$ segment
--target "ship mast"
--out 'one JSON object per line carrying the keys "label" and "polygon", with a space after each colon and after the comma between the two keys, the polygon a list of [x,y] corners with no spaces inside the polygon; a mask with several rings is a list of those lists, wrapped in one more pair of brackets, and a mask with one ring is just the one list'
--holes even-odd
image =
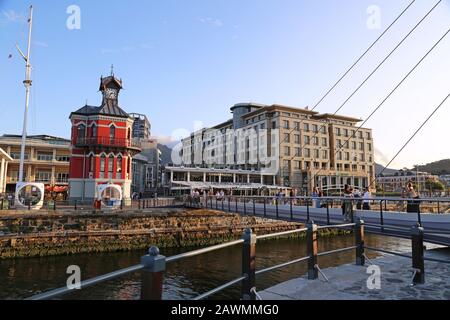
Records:
{"label": "ship mast", "polygon": [[24,115],[22,136],[21,149],[20,161],[19,174],[19,183],[25,182],[23,178],[24,171],[25,149],[27,133],[27,122],[29,103],[30,93],[30,89],[32,85],[31,74],[31,70],[32,68],[30,62],[31,40],[32,33],[33,15],[33,6],[30,6],[30,10],[28,22],[29,24],[28,45],[26,57],[20,49],[18,45],[16,45],[19,52],[22,56],[26,63],[26,72],[25,79],[23,82],[26,90],[25,107]]}

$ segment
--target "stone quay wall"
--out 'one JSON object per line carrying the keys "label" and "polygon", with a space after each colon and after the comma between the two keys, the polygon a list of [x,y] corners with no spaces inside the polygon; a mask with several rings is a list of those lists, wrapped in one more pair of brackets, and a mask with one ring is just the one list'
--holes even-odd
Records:
{"label": "stone quay wall", "polygon": [[149,209],[145,211],[88,213],[76,212],[42,212],[0,213],[0,259],[23,257],[31,257],[117,251],[124,251],[138,249],[146,249],[153,245],[163,248],[213,245],[240,238],[246,228],[252,228],[257,235],[290,230],[300,228],[300,224],[277,221],[255,217],[205,210],[163,209]]}

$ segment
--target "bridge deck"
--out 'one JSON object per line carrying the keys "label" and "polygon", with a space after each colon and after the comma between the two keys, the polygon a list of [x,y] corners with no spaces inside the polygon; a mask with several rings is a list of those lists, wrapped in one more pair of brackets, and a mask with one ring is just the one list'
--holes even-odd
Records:
{"label": "bridge deck", "polygon": [[[326,208],[316,208],[300,206],[292,206],[292,212],[290,204],[279,205],[258,203],[248,202],[229,202],[225,201],[212,204],[212,209],[214,209],[246,215],[251,215],[286,221],[299,222],[307,222],[309,213],[309,219],[318,225],[341,224],[344,220],[341,209],[330,208],[328,216]],[[382,235],[406,238],[410,238],[410,229],[419,222],[419,215],[415,213],[387,212],[382,213],[375,211],[368,211],[356,210],[354,215],[355,219],[360,218],[364,220],[367,232]],[[423,213],[420,215],[421,223],[425,230],[425,234],[424,238],[426,242],[447,246],[450,246],[450,215],[446,214],[427,214]]]}

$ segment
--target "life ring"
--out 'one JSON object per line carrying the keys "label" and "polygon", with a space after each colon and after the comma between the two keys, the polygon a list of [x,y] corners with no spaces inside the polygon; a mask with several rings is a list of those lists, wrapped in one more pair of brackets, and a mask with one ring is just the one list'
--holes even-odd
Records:
{"label": "life ring", "polygon": [[41,209],[44,203],[44,199],[45,187],[43,183],[38,183],[26,182],[24,183],[17,183],[16,188],[15,200],[15,204],[16,208],[22,209],[26,209],[37,210]]}

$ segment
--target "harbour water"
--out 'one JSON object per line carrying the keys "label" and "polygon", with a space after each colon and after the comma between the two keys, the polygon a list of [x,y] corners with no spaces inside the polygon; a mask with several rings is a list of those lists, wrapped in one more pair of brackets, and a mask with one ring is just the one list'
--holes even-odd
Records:
{"label": "harbour water", "polygon": [[[83,280],[140,263],[140,257],[146,252],[138,251],[123,252],[22,259],[0,260],[0,299],[22,299],[44,291],[59,287],[65,286],[67,278],[66,270],[68,266],[75,265],[80,266]],[[183,299],[190,299],[238,277],[241,269],[241,245],[169,264],[168,263],[164,286],[164,299],[178,300]],[[138,272],[105,283],[66,295],[60,299],[90,300],[101,299],[130,300],[139,299],[140,291],[140,274]],[[306,255],[306,239],[281,239],[276,241],[258,242],[257,247],[257,270],[299,258]],[[300,263],[257,277],[257,290],[263,290],[282,282],[302,276],[306,273],[306,263]],[[410,252],[410,241],[402,239],[369,235],[366,240],[367,246],[378,247],[399,252]],[[354,243],[353,236],[322,237],[319,242],[319,252],[350,246]],[[354,252],[348,252],[319,258],[319,264],[322,269],[354,262]],[[213,299],[239,299],[240,289],[239,285],[214,296]],[[196,248],[183,248],[181,249],[167,249],[160,253],[170,256]],[[372,259],[380,255],[369,254]]]}

